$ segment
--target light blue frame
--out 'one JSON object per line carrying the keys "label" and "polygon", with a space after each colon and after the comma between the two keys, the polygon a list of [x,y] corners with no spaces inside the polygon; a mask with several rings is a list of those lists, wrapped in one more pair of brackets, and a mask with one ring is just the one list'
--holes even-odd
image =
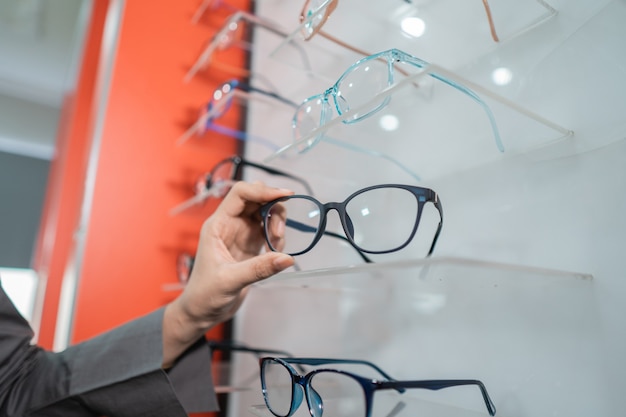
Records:
{"label": "light blue frame", "polygon": [[[419,68],[428,68],[429,63],[419,58],[397,49],[391,49],[374,54],[359,60],[349,67],[339,78],[334,85],[322,93],[309,97],[302,102],[294,114],[292,121],[292,129],[296,130],[298,123],[297,117],[299,109],[311,101],[320,99],[323,103],[320,118],[320,126],[326,124],[332,117],[331,112],[326,113],[326,109],[331,108],[328,97],[332,96],[334,107],[339,116],[343,114],[338,102],[340,87],[345,78],[363,64],[372,60],[385,60],[388,65],[388,86],[393,85],[395,76],[394,67],[395,62],[403,62]],[[495,118],[491,109],[479,95],[469,88],[451,79],[433,72],[427,73],[434,78],[443,82],[465,94],[479,104],[485,112],[489,120],[497,147],[500,152],[504,152],[504,148]],[[371,116],[386,106],[391,98],[386,96],[382,103],[373,110],[358,117],[348,120],[341,120],[345,124],[351,124]],[[323,134],[319,134],[306,142],[305,147],[300,153],[307,151],[323,139]]]}

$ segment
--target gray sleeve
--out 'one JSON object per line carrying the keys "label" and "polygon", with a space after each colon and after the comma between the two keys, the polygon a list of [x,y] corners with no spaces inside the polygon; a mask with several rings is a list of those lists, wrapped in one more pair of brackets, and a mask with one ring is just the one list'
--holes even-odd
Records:
{"label": "gray sleeve", "polygon": [[[212,381],[210,351],[203,338],[191,347],[174,365],[167,373],[161,369],[162,357],[162,325],[164,309],[162,308],[152,313],[132,321],[112,331],[70,348],[62,353],[72,376],[70,386],[70,395],[82,397],[89,406],[106,415],[125,416],[161,416],[185,416],[182,411],[191,412],[215,411],[218,409]],[[113,397],[117,399],[113,408],[112,401]],[[123,393],[133,393],[124,397]],[[140,411],[143,406],[145,414]],[[100,405],[108,407],[100,409]]]}
{"label": "gray sleeve", "polygon": [[67,416],[94,416],[105,415],[109,417],[139,416],[152,417],[186,417],[189,412],[214,411],[218,409],[212,382],[210,356],[208,346],[201,340],[184,353],[168,372],[161,369],[162,355],[162,328],[163,308],[59,353],[48,352],[29,344],[32,332],[21,316],[17,313],[0,287],[0,414],[4,416],[27,416],[54,415],[59,408],[68,410]]}

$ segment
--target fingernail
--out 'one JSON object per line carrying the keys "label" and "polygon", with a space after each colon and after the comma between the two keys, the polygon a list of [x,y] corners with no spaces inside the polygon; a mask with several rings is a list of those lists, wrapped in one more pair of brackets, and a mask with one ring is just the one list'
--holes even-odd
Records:
{"label": "fingernail", "polygon": [[285,254],[280,254],[274,258],[273,263],[274,267],[281,270],[285,269],[293,265],[294,263],[293,257],[289,255]]}

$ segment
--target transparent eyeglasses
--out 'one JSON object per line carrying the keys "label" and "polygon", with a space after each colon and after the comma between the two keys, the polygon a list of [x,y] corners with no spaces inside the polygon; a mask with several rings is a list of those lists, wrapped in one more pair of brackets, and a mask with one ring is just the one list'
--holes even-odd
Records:
{"label": "transparent eyeglasses", "polygon": [[286,172],[247,160],[235,155],[225,159],[216,164],[211,171],[201,176],[196,183],[194,196],[175,207],[169,213],[175,215],[193,206],[201,203],[209,198],[223,198],[230,189],[233,183],[242,178],[242,171],[244,167],[250,167],[258,169],[269,174],[287,178],[300,185],[307,192],[312,194],[312,190],[307,181],[303,179]]}
{"label": "transparent eyeglasses", "polygon": [[[247,50],[251,50],[252,46],[246,39],[245,28],[249,25],[254,25],[265,29],[283,38],[287,37],[287,33],[274,22],[244,11],[237,11],[228,18],[222,27],[211,39],[207,44],[185,76],[184,80],[189,81],[201,70],[206,67],[210,62],[213,65],[221,65],[225,69],[230,70],[223,64],[216,63],[210,60],[215,52],[221,50],[234,46]],[[296,48],[302,60],[304,66],[310,70],[310,65],[305,51],[300,46],[289,42],[290,46]],[[240,75],[249,76],[250,72],[244,69],[235,69],[233,71],[239,71]]]}
{"label": "transparent eyeglasses", "polygon": [[[372,417],[375,392],[383,390],[393,390],[401,394],[408,389],[416,389],[437,390],[462,386],[473,386],[479,389],[488,412],[493,417],[497,412],[484,384],[479,380],[471,379],[431,380],[395,380],[374,364],[366,361],[339,359],[309,358],[287,358],[265,357],[260,360],[261,374],[261,386],[265,404],[272,414],[278,417],[288,417],[293,415],[305,398],[311,417]],[[344,370],[332,368],[317,368],[306,374],[299,373],[293,366],[300,365],[316,366],[337,364],[360,365],[372,368],[380,377],[375,379],[367,378]]]}
{"label": "transparent eyeglasses", "polygon": [[337,211],[345,236],[350,245],[360,252],[371,254],[384,254],[400,250],[407,246],[416,235],[425,204],[432,203],[438,212],[440,219],[427,256],[432,254],[442,228],[443,216],[442,206],[437,194],[431,189],[409,185],[391,184],[381,184],[358,190],[342,202],[322,203],[309,195],[294,195],[281,198],[263,205],[260,210],[266,240],[270,250],[283,252],[294,256],[303,254],[311,250],[325,234],[333,233],[326,231],[327,215],[330,210]]}
{"label": "transparent eyeglasses", "polygon": [[[488,120],[498,151],[504,152],[504,147],[496,119],[490,107],[482,97],[486,97],[508,109],[559,133],[558,137],[551,140],[561,139],[572,136],[574,132],[547,119],[521,106],[516,103],[437,65],[432,64],[397,49],[390,49],[362,59],[350,66],[332,86],[322,93],[305,99],[295,113],[292,119],[294,142],[284,146],[263,161],[266,163],[294,149],[298,154],[308,151],[320,142],[331,128],[340,124],[347,125],[354,124],[375,114],[387,106],[395,92],[411,87],[419,91],[421,79],[429,79],[458,91],[480,107]],[[417,68],[417,72],[406,77],[399,77],[395,67],[399,62]]]}
{"label": "transparent eyeglasses", "polygon": [[[335,84],[322,93],[308,98],[304,100],[293,116],[292,125],[294,133],[294,145],[300,153],[305,152],[318,143],[323,138],[322,134],[316,135],[311,135],[316,129],[328,123],[332,118],[335,111],[340,117],[356,108],[360,111],[351,113],[351,117],[347,119],[342,119],[342,123],[349,124],[356,123],[382,110],[391,100],[391,96],[384,96],[378,101],[371,100],[396,82],[396,63],[404,63],[422,69],[428,67],[429,63],[421,59],[396,49],[392,49],[369,56],[358,61],[346,70]],[[503,153],[504,148],[496,121],[492,111],[485,101],[473,90],[445,76],[433,71],[427,74],[431,77],[448,85],[465,95],[482,108],[490,123],[497,148]],[[301,138],[307,138],[304,142]]]}

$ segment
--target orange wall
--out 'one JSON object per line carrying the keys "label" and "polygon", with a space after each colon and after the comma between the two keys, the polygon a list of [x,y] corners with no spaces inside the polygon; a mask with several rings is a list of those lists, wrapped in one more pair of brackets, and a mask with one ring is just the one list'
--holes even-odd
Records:
{"label": "orange wall", "polygon": [[[72,338],[72,342],[79,342],[162,306],[176,296],[177,292],[164,290],[164,285],[177,283],[175,264],[176,255],[183,250],[194,252],[201,222],[213,211],[217,201],[174,217],[169,214],[170,209],[192,195],[195,180],[220,160],[240,151],[240,142],[230,138],[195,138],[178,147],[175,142],[197,115],[199,110],[219,84],[231,77],[208,69],[188,83],[183,82],[183,77],[209,38],[232,11],[214,12],[197,25],[191,24],[191,17],[202,0],[182,0],[165,2],[126,0],[98,161],[94,195],[81,267]],[[48,272],[48,288],[40,336],[44,345],[51,345],[61,280],[69,252],[68,247],[76,227],[90,128],[89,114],[94,105],[94,79],[97,75],[98,53],[107,2],[97,1],[80,80],[91,79],[91,85],[80,84],[76,99],[69,102],[66,108],[66,126],[60,133],[61,152],[54,163],[39,244],[38,266],[43,270],[58,265]],[[246,62],[245,52],[234,48],[221,54],[219,59],[242,67]],[[239,0],[228,3],[245,9],[248,1]],[[66,214],[65,223],[52,214],[60,211]],[[59,193],[60,189],[70,186],[70,194]],[[210,336],[219,337],[222,330],[217,329]],[[56,244],[46,246],[45,239]],[[72,163],[79,168],[71,170]]]}
{"label": "orange wall", "polygon": [[56,151],[51,163],[38,240],[36,245],[33,266],[45,284],[45,291],[37,342],[48,349],[52,349],[57,316],[57,312],[62,280],[68,257],[72,249],[73,236],[79,217],[88,152],[90,143],[91,119],[99,60],[103,28],[107,14],[108,1],[94,2],[86,36],[80,75],[75,89],[65,98],[56,141]]}
{"label": "orange wall", "polygon": [[[204,25],[191,25],[190,17],[200,1],[188,0],[174,2],[126,1],[99,156],[97,178],[81,274],[73,337],[74,341],[83,340],[131,318],[148,312],[172,299],[176,294],[162,290],[165,284],[176,282],[175,259],[179,250],[195,250],[195,240],[202,221],[210,212],[197,210],[171,217],[168,210],[191,195],[194,180],[221,159],[237,151],[238,141],[228,139],[210,147],[200,139],[178,146],[174,142],[192,120],[200,106],[207,101],[214,89],[223,79],[212,80],[199,77],[186,84],[182,77],[215,29]],[[243,64],[243,52],[236,51],[228,59]]]}

